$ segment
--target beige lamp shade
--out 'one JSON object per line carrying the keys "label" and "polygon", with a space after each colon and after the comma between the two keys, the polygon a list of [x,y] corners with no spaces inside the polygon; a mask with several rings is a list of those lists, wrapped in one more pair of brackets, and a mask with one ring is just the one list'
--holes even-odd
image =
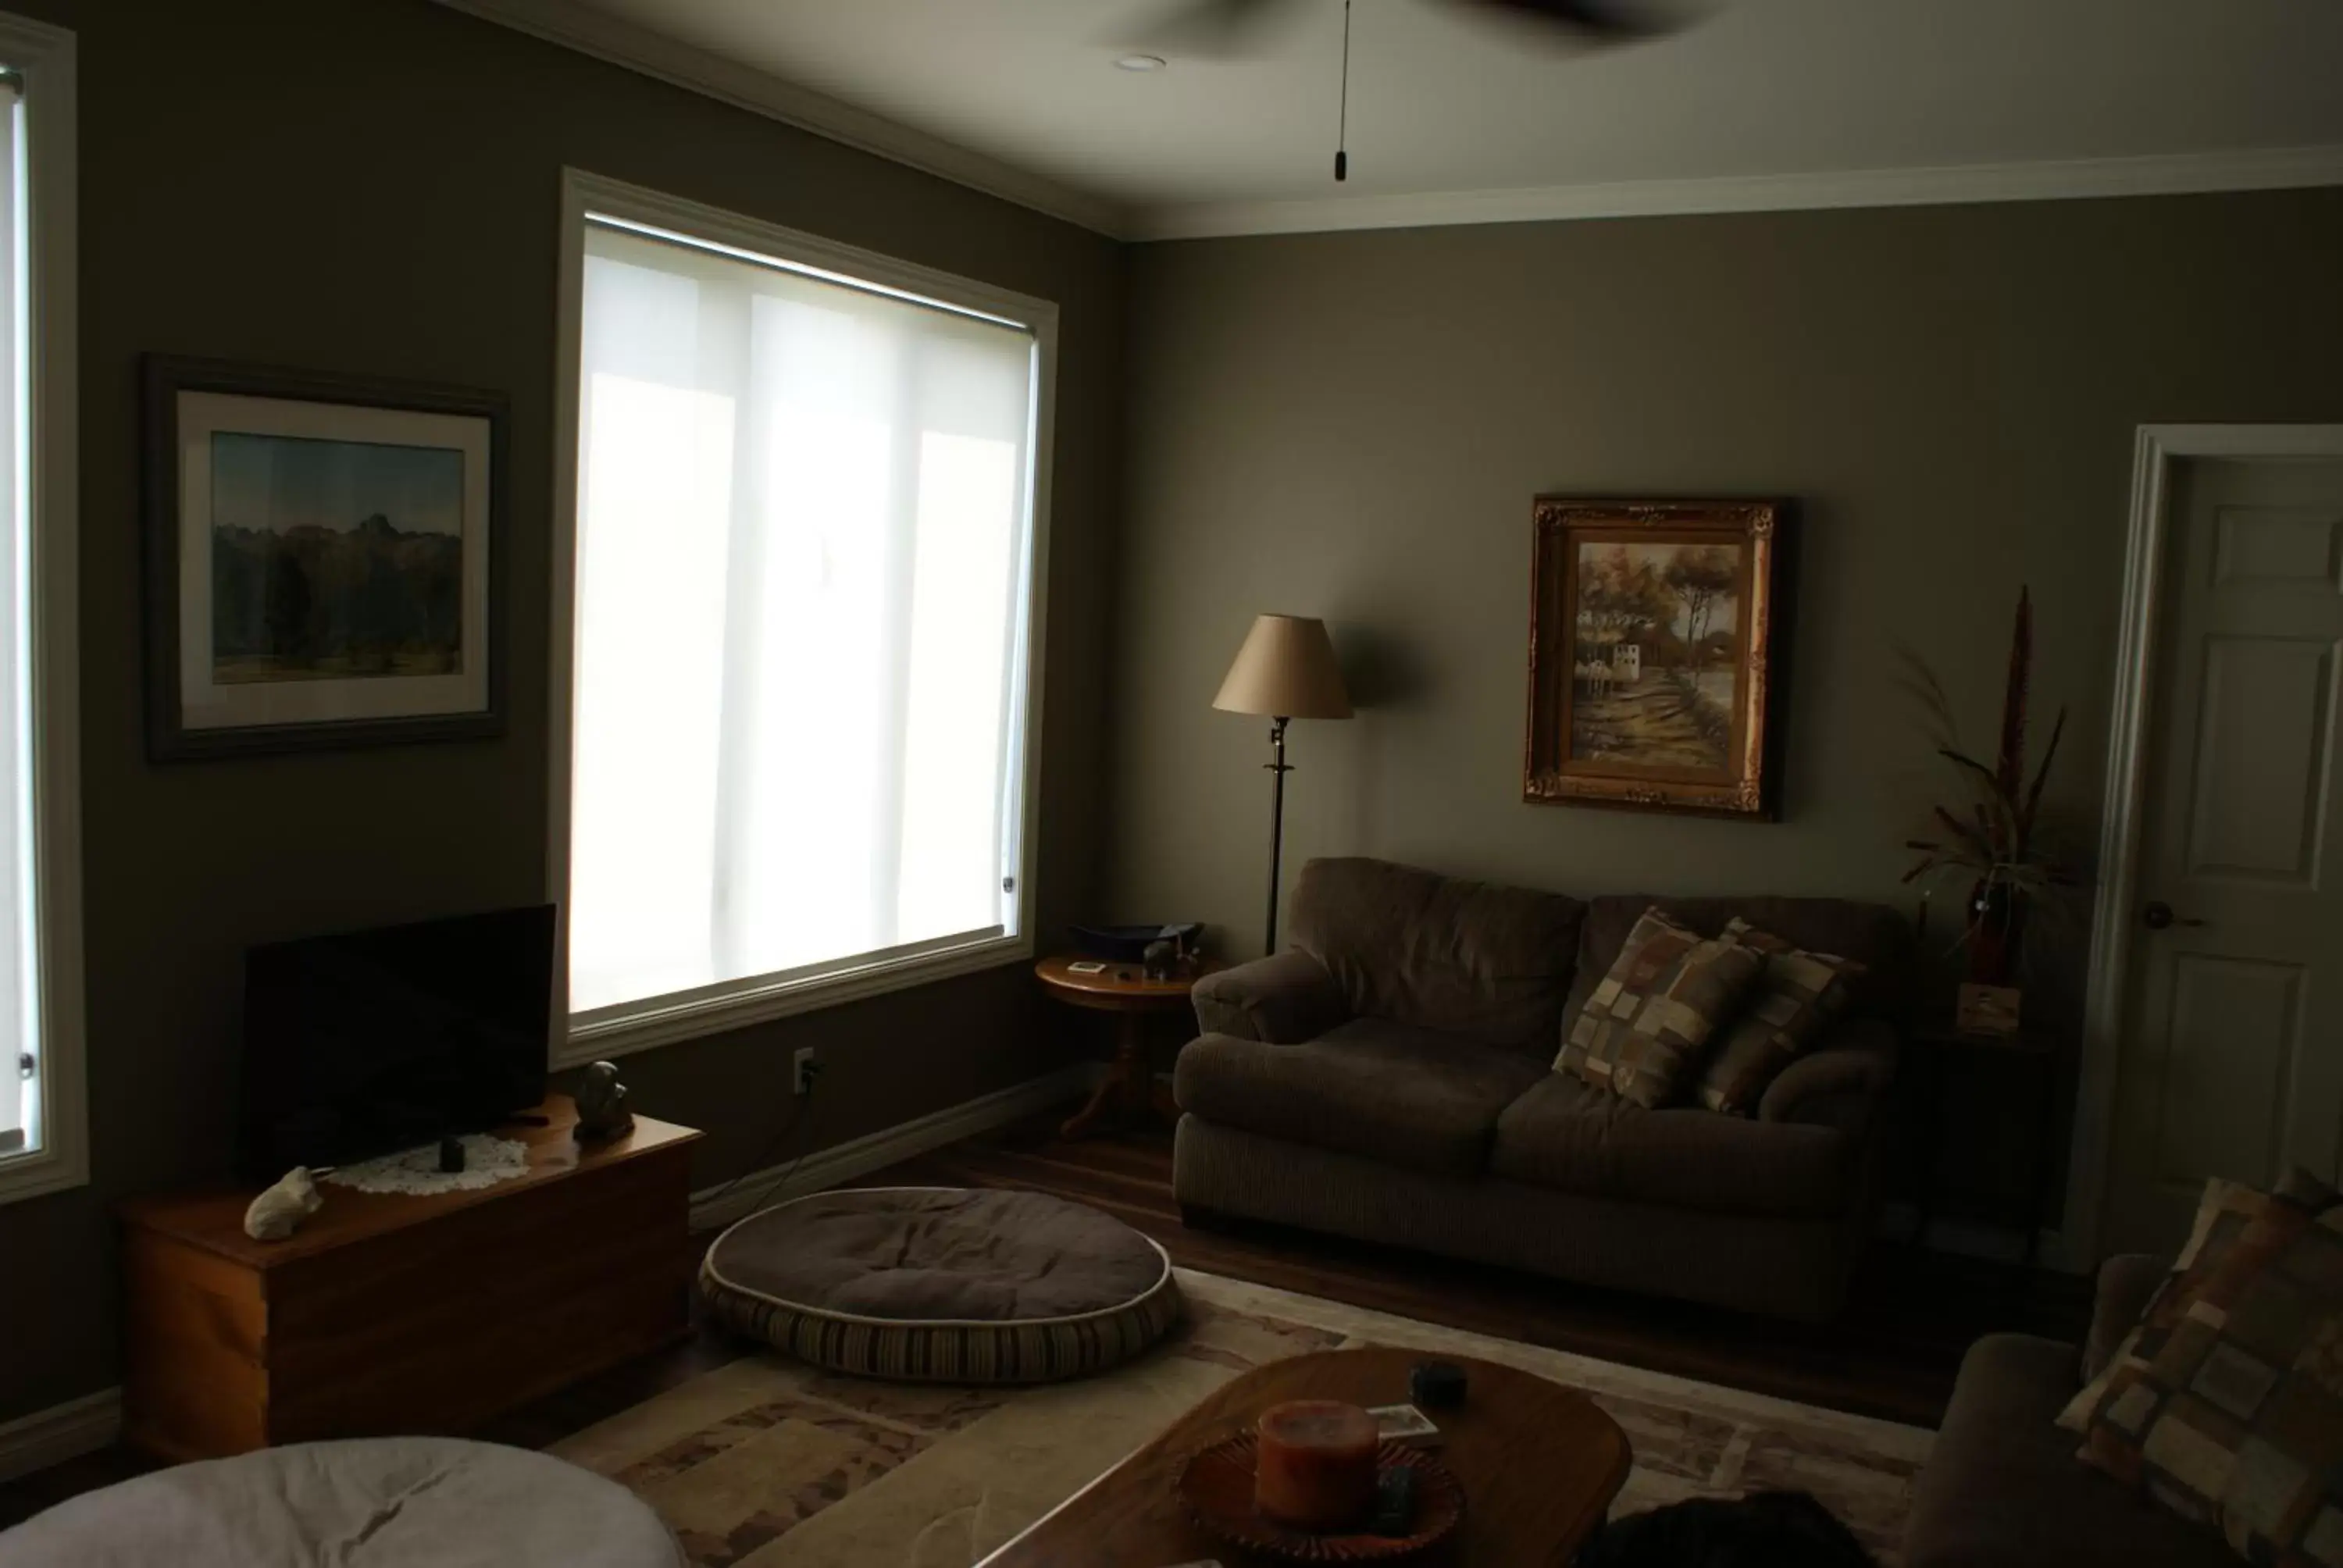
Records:
{"label": "beige lamp shade", "polygon": [[1213,702],[1214,709],[1232,712],[1282,718],[1349,719],[1353,712],[1323,623],[1319,618],[1262,614],[1256,618]]}

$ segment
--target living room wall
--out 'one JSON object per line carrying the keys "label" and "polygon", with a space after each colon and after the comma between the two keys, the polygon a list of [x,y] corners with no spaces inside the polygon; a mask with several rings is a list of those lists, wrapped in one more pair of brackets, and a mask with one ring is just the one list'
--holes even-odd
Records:
{"label": "living room wall", "polygon": [[[1114,243],[1029,211],[419,0],[9,1],[80,33],[83,691],[88,1041],[95,1180],[86,1189],[0,1208],[0,1422],[112,1383],[116,1373],[112,1200],[221,1174],[228,1161],[242,950],[256,941],[540,900],[546,896],[547,672],[558,169],[580,166],[1055,300],[1061,306],[1039,920],[1046,931],[1091,907],[1117,457],[1123,254]],[[508,732],[494,740],[158,767],[145,759],[141,725],[136,359],[148,350],[497,388],[513,403],[509,576],[498,590],[512,654]],[[792,1111],[785,1088],[791,1049],[818,1043],[830,1059],[811,1142],[822,1147],[999,1089],[1061,1064],[1037,1030],[1031,977],[1012,968],[628,1059],[640,1110],[706,1129],[698,1177],[719,1180],[755,1161]]]}
{"label": "living room wall", "polygon": [[[2036,750],[2058,704],[2073,710],[2046,808],[2081,855],[2096,850],[2135,427],[2143,422],[2343,419],[2342,191],[2318,192],[1604,221],[1230,239],[1141,246],[1132,263],[1127,518],[1115,689],[1111,905],[1121,918],[1210,920],[1238,955],[1259,950],[1267,851],[1266,721],[1213,712],[1212,697],[1256,611],[1327,617],[1362,709],[1354,721],[1293,726],[1286,879],[1308,856],[1364,852],[1468,875],[1574,891],[1770,891],[1855,896],[1913,907],[1903,846],[1946,784],[1895,676],[1901,644],[1941,673],[1973,747],[1990,750],[2020,585],[2036,607]],[[1782,822],[1771,826],[1522,802],[1532,497],[1553,492],[1620,496],[1795,496],[1802,510]],[[2033,983],[2071,996],[2087,934],[2076,920]],[[1940,940],[1961,889],[1937,892]]]}

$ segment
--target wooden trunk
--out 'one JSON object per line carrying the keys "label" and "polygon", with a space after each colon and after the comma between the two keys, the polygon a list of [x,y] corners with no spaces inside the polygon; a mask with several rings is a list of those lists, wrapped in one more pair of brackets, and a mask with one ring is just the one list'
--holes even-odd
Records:
{"label": "wooden trunk", "polygon": [[254,1242],[240,1227],[250,1188],[136,1201],[123,1205],[126,1438],[140,1448],[172,1461],[215,1457],[290,1442],[378,1434],[463,1432],[511,1407],[686,1334],[692,1253],[688,1221],[689,1130],[639,1118],[629,1137],[588,1149],[574,1141],[575,1107],[559,1096],[539,1108],[548,1125],[502,1130],[529,1146],[528,1173],[486,1189],[427,1197],[361,1193],[327,1184],[325,1207],[286,1241]]}

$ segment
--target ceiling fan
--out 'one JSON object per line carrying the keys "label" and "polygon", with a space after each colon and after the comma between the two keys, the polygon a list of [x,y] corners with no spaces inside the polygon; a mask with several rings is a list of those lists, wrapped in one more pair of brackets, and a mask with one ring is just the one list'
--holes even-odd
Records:
{"label": "ceiling fan", "polygon": [[[1525,20],[1546,27],[1554,37],[1584,46],[1601,47],[1657,37],[1682,28],[1694,19],[1684,0],[1438,0],[1450,5],[1473,7]],[[1302,9],[1312,0],[1182,0],[1177,7],[1156,23],[1148,35],[1149,46],[1224,56],[1245,53],[1262,25]],[[1338,182],[1347,179],[1347,102],[1352,0],[1343,0],[1342,97],[1333,174]]]}
{"label": "ceiling fan", "polygon": [[[1549,25],[1561,35],[1586,44],[1624,43],[1672,31],[1684,20],[1680,7],[1652,0],[1440,0],[1445,4],[1474,6]],[[1185,0],[1152,28],[1151,38],[1213,53],[1236,53],[1257,26],[1303,6],[1309,0]]]}

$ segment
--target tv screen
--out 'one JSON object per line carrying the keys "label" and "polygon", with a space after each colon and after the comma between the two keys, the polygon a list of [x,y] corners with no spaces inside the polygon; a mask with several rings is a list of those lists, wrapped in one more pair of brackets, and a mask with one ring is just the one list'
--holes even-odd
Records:
{"label": "tv screen", "polygon": [[251,1178],[271,1181],[294,1165],[341,1164],[496,1126],[544,1099],[549,1040],[555,909],[545,905],[264,946],[247,952],[239,1168]]}

